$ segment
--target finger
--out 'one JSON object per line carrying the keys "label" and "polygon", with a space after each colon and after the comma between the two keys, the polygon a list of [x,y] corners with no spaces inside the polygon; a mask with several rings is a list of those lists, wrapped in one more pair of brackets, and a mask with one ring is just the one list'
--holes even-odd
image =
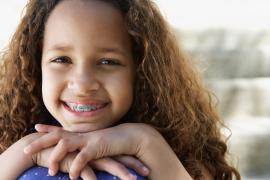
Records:
{"label": "finger", "polygon": [[58,143],[52,151],[51,155],[50,153],[49,162],[49,174],[52,176],[56,174],[57,174],[59,168],[59,164],[64,158],[68,152],[67,153],[67,149],[63,149],[59,143]]}
{"label": "finger", "polygon": [[48,133],[37,139],[31,143],[24,149],[25,153],[32,154],[37,152],[41,150],[52,146],[56,144],[61,140],[64,142],[68,142],[71,141],[74,143],[65,143],[66,147],[72,149],[72,147],[76,146],[79,149],[81,146],[83,142],[81,137],[79,137],[80,135],[81,134],[68,132],[67,131],[60,129],[57,130],[49,133]]}
{"label": "finger", "polygon": [[78,178],[79,175],[81,170],[82,170],[91,159],[92,156],[93,158],[93,155],[91,155],[91,151],[87,151],[87,148],[83,148],[77,155],[73,161],[71,166],[69,174],[74,178]]}
{"label": "finger", "polygon": [[126,167],[122,164],[111,158],[103,158],[96,160],[92,160],[90,163],[92,167],[98,170],[105,171],[124,180],[131,180],[136,179],[136,177],[130,173]]}
{"label": "finger", "polygon": [[[73,161],[77,154],[78,153],[72,152],[74,153],[68,153],[65,157],[60,163],[60,171],[68,173],[70,172],[71,165]],[[86,165],[82,170],[80,174],[81,178],[83,178],[85,180],[96,180],[96,176],[94,172],[90,166]],[[71,176],[70,179],[76,179],[74,178],[70,175]]]}
{"label": "finger", "polygon": [[56,126],[41,124],[37,124],[36,123],[35,128],[38,132],[45,132],[43,133],[48,132],[50,132],[55,131],[63,128],[61,127]]}
{"label": "finger", "polygon": [[35,140],[24,148],[24,152],[27,154],[31,154],[36,153],[43,149],[50,147],[58,143],[58,142],[61,138],[62,137],[61,132],[57,131],[53,131],[55,132],[48,133],[39,138]]}
{"label": "finger", "polygon": [[50,170],[54,171],[52,172],[56,172],[58,171],[59,163],[64,159],[67,154],[67,153],[76,151],[78,148],[77,144],[73,142],[71,141],[73,140],[66,138],[62,138],[57,144],[50,155],[50,159],[49,166]]}
{"label": "finger", "polygon": [[81,178],[83,178],[83,180],[97,180],[96,176],[93,170],[88,166],[87,166],[82,170],[81,174]]}
{"label": "finger", "polygon": [[148,176],[150,172],[149,168],[146,167],[141,161],[136,158],[131,156],[126,156],[122,155],[120,156],[116,156],[112,158],[114,159],[128,167],[134,170],[139,174],[143,176]]}

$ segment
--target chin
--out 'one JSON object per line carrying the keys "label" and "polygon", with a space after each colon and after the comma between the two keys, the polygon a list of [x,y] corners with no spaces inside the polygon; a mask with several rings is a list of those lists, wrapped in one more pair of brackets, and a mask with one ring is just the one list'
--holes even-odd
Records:
{"label": "chin", "polygon": [[70,132],[79,133],[85,133],[93,131],[100,129],[92,125],[86,124],[88,125],[84,124],[78,124],[80,125],[76,124],[78,125],[72,125],[68,127],[64,127],[65,130]]}

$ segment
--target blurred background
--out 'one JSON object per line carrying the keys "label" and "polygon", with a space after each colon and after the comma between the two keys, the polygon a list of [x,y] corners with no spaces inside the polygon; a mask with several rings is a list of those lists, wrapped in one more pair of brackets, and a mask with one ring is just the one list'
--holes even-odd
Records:
{"label": "blurred background", "polygon": [[[239,169],[244,180],[270,180],[270,111],[268,111],[270,104],[270,0],[158,0],[154,0],[157,4],[165,17],[172,26],[181,45],[194,59],[198,64],[205,77],[207,82],[219,100],[218,106],[226,123],[231,130],[232,135],[228,142],[233,161]],[[0,1],[0,50],[6,46],[20,19],[26,0],[10,0],[8,1]],[[227,130],[223,130],[227,136],[231,133]]]}

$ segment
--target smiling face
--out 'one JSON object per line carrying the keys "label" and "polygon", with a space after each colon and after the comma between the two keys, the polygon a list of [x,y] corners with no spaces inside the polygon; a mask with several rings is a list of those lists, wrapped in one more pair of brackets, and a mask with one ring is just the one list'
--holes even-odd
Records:
{"label": "smiling face", "polygon": [[71,0],[60,2],[51,13],[46,24],[44,36],[42,56],[42,94],[44,103],[47,109],[66,130],[74,132],[86,132],[107,127],[116,122],[128,112],[133,100],[133,88],[135,73],[135,68],[132,57],[131,41],[125,26],[121,12],[112,6],[103,2],[93,1],[84,1]]}

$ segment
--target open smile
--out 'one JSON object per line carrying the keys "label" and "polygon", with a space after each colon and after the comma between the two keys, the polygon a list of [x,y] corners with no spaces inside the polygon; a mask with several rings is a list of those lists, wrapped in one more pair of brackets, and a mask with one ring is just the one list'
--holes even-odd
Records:
{"label": "open smile", "polygon": [[78,112],[86,112],[93,111],[103,108],[106,104],[107,103],[97,104],[85,104],[69,103],[64,103],[72,110]]}
{"label": "open smile", "polygon": [[65,110],[69,111],[70,112],[74,115],[79,116],[93,116],[105,109],[109,104],[110,103],[92,103],[84,104],[82,103],[66,102],[63,101],[61,102]]}

